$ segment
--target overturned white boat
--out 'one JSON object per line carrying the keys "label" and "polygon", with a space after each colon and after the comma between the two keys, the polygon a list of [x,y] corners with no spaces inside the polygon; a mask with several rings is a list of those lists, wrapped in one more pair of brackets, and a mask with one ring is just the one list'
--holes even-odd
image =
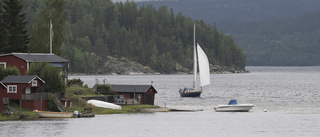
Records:
{"label": "overturned white boat", "polygon": [[121,106],[111,103],[103,101],[97,100],[88,100],[87,102],[97,107],[107,108],[114,109],[119,109],[120,111],[121,107]]}
{"label": "overturned white boat", "polygon": [[216,112],[247,112],[255,105],[253,104],[237,104],[237,100],[233,99],[235,100],[230,100],[230,102],[226,105],[218,105],[218,106],[214,108]]}

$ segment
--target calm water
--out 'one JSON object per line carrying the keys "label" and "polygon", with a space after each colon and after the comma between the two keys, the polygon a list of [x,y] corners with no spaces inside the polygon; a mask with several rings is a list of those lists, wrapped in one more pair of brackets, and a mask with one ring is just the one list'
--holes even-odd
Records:
{"label": "calm water", "polygon": [[[80,78],[90,87],[94,86],[96,78],[102,84],[104,79],[108,84],[152,84],[158,92],[155,99],[155,105],[181,109],[201,109],[204,111],[194,112],[176,112],[144,114],[131,114],[99,115],[93,118],[68,119],[52,120],[30,121],[14,121],[0,122],[0,136],[106,136],[123,137],[132,136],[134,137],[165,136],[246,136],[259,137],[274,136],[320,136],[320,67],[248,67],[247,69],[252,73],[240,74],[219,74],[211,75],[211,85],[205,87],[201,98],[180,98],[178,92],[179,88],[190,87],[192,83],[192,75],[137,75],[115,76],[106,75],[102,76],[71,76],[68,78]],[[237,99],[239,103],[251,103],[256,105],[247,113],[231,113],[215,112],[213,108],[219,104],[226,104],[231,99]],[[266,108],[269,112],[262,112]]]}

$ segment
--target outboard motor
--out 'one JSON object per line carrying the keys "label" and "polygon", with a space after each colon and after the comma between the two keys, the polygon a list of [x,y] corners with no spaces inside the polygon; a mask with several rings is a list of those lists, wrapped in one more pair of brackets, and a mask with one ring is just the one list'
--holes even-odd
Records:
{"label": "outboard motor", "polygon": [[74,118],[78,118],[79,116],[79,112],[78,111],[74,111]]}

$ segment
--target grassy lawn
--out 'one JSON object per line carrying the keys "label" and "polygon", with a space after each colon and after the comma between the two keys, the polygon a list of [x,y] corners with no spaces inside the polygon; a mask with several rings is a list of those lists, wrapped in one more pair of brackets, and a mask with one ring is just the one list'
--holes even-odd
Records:
{"label": "grassy lawn", "polygon": [[[21,115],[24,114],[28,116],[25,118],[29,119],[33,119],[38,117],[33,111],[26,109],[20,108],[17,104],[11,103],[10,106],[11,107],[15,109],[17,111],[13,111],[13,113],[12,111],[10,115],[2,115],[1,113],[0,117],[0,121],[13,120],[19,120]],[[8,111],[6,111],[6,110],[3,112],[10,112],[8,109]]]}
{"label": "grassy lawn", "polygon": [[[128,105],[124,106],[120,106],[122,107],[121,110],[110,109],[98,107],[92,106],[91,109],[92,107],[92,112],[93,112],[98,115],[109,114],[118,114],[135,113],[139,113],[140,111],[140,109],[147,108],[151,108],[155,106],[152,105]],[[71,112],[76,111],[76,110],[80,112],[85,108],[83,107],[75,107],[73,108],[69,108],[68,111]]]}

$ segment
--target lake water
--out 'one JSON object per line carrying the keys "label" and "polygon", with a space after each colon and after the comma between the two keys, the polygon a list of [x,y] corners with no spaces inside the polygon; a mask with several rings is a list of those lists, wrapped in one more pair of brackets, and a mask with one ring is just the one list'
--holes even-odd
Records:
{"label": "lake water", "polygon": [[[148,84],[152,84],[158,92],[155,97],[155,105],[172,108],[181,109],[193,109],[197,110],[201,109],[204,111],[192,112],[180,112],[136,114],[126,114],[98,115],[93,118],[63,119],[53,120],[27,121],[10,121],[0,122],[0,136],[84,136],[133,137],[168,136],[172,137],[197,136],[244,136],[261,137],[277,136],[281,137],[304,136],[310,137],[315,136],[320,136],[320,67],[246,67],[251,73],[235,74],[211,74],[211,84],[203,89],[203,93],[200,98],[181,98],[178,92],[179,88],[190,87],[192,83],[192,75],[108,75],[86,76],[69,76],[70,79],[75,78],[79,78],[91,88],[97,79],[100,84],[104,81],[109,84]],[[248,112],[239,112],[233,113],[219,112],[215,112],[213,108],[219,104],[226,104],[231,99],[237,99],[239,103],[251,103],[256,105]],[[267,108],[267,112],[262,111]]]}

